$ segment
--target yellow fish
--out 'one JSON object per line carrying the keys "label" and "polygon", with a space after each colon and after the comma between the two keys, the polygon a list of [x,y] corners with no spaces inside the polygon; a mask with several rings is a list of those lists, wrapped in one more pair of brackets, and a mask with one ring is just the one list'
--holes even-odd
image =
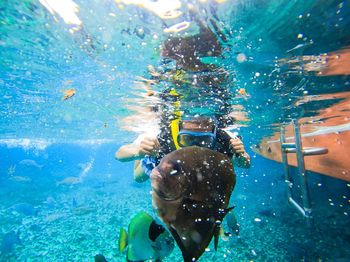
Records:
{"label": "yellow fish", "polygon": [[62,100],[66,100],[70,98],[75,95],[76,91],[73,87],[72,89],[62,90],[61,92],[65,93],[64,94],[62,98]]}
{"label": "yellow fish", "polygon": [[240,88],[237,92],[238,94],[244,96],[248,95],[245,89],[244,88]]}
{"label": "yellow fish", "polygon": [[159,261],[170,254],[174,247],[174,241],[170,234],[162,225],[157,223],[150,215],[145,212],[141,212],[134,216],[131,220],[127,231],[122,228],[120,230],[119,245],[119,251],[122,252],[126,251],[127,261],[145,261],[152,260]]}

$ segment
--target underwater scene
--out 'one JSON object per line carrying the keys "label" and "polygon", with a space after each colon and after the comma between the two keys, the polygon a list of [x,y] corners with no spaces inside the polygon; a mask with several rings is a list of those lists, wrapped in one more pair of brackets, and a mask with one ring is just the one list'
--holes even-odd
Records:
{"label": "underwater scene", "polygon": [[350,258],[350,1],[332,0],[13,0],[1,0],[0,8],[0,261],[186,261],[323,261],[348,262]]}

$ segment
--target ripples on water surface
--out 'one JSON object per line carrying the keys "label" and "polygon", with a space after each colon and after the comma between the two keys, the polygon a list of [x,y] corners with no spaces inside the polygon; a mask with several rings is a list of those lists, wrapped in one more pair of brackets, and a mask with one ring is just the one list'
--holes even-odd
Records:
{"label": "ripples on water surface", "polygon": [[[2,221],[0,233],[4,234],[21,226],[19,241],[14,234],[11,241],[17,249],[9,258],[22,260],[48,254],[50,250],[39,252],[34,250],[43,246],[39,237],[41,231],[50,236],[57,234],[59,240],[51,259],[88,259],[101,250],[113,258],[113,251],[100,244],[106,239],[115,241],[112,226],[109,231],[103,225],[128,224],[110,210],[105,199],[118,203],[114,208],[122,208],[129,217],[134,213],[115,197],[113,171],[122,177],[115,161],[108,162],[107,168],[92,161],[99,151],[88,146],[106,142],[121,143],[131,141],[136,135],[130,131],[141,132],[146,129],[153,129],[158,117],[149,109],[163,102],[157,96],[172,85],[165,81],[153,87],[154,96],[150,96],[145,82],[150,78],[150,65],[157,69],[162,65],[161,47],[175,25],[190,26],[177,34],[190,35],[199,31],[190,10],[196,10],[197,17],[218,33],[224,51],[221,56],[201,58],[228,73],[222,91],[224,95],[201,86],[196,90],[190,88],[177,90],[184,96],[180,110],[213,113],[224,112],[236,118],[235,126],[241,127],[247,147],[257,144],[261,139],[278,131],[281,123],[288,123],[295,118],[300,118],[306,132],[348,133],[350,113],[350,2],[333,0],[303,1],[272,0],[204,1],[109,1],[33,0],[0,2],[0,142],[9,146],[18,145],[30,151],[15,149],[10,153],[2,149],[1,175],[0,180],[4,199],[1,213],[6,219]],[[315,243],[295,242],[290,245],[275,240],[271,245],[254,247],[249,237],[253,237],[253,226],[244,239],[225,246],[241,259],[267,261],[272,258],[285,260],[293,254],[300,260]],[[94,164],[95,172],[104,174],[100,180],[91,182],[95,187],[84,187],[73,193],[76,189],[74,183],[63,190],[58,181],[82,171],[72,167],[81,162]],[[282,173],[281,167],[257,158],[249,181],[243,179],[236,195],[238,206],[249,206],[247,200],[255,201],[248,189],[251,183],[267,170]],[[75,252],[66,240],[67,236],[58,232],[59,228],[68,230],[63,221],[76,219],[80,222],[101,217],[101,228],[86,227],[74,241],[83,243],[78,248],[87,249],[85,258],[81,250]],[[73,143],[73,150],[89,151],[81,159],[76,155],[76,161],[70,162],[64,157],[53,157],[71,151],[64,149],[45,153],[45,147],[51,143]],[[342,249],[334,256],[330,253],[318,254],[326,247],[321,245],[306,258],[312,262],[321,257],[331,261],[347,256],[350,260],[350,254]],[[118,190],[118,194],[126,190],[140,199],[148,187],[130,187],[131,175]],[[29,202],[34,206],[24,207],[31,215],[16,214],[14,221],[11,213],[14,202]],[[44,170],[40,166],[20,164],[21,159],[33,158],[49,164]],[[73,198],[84,207],[75,216],[70,213]],[[266,190],[275,191],[276,180],[266,177]],[[185,86],[194,81],[195,76],[178,75]],[[240,217],[255,216],[254,207],[247,207],[248,212],[239,211]],[[35,187],[42,191],[31,201],[25,199]],[[286,235],[304,234],[303,227],[294,231],[288,226]],[[349,248],[349,231],[344,238],[335,240]],[[325,244],[340,231],[324,234]],[[288,219],[282,217],[280,222],[272,222],[272,227],[284,225]],[[335,219],[335,224],[349,225],[347,215],[339,222]],[[283,198],[283,182],[274,198]],[[230,252],[221,251],[219,260],[229,258]],[[259,224],[262,234],[268,234],[268,226]],[[284,230],[279,230],[275,238],[285,239]],[[92,245],[83,240],[87,234],[94,239]],[[40,212],[33,217],[31,211],[36,204]],[[347,141],[332,137],[336,143],[346,145]],[[113,158],[113,149],[108,148],[106,158]],[[348,203],[340,203],[340,214],[346,213],[343,209]],[[53,201],[47,190],[57,191]],[[95,237],[98,230],[103,230],[102,238]],[[31,239],[37,241],[33,247],[27,246]],[[98,200],[90,202],[84,193]],[[131,171],[132,167],[128,165],[123,176]],[[350,151],[343,148],[342,154],[350,155]],[[314,234],[310,239],[323,242]],[[340,189],[340,198],[348,200]],[[248,229],[252,224],[241,222]],[[38,173],[45,178],[40,179],[33,173]],[[102,209],[97,201],[104,201]],[[270,248],[282,251],[265,251]],[[315,185],[322,183],[315,178]],[[109,185],[101,190],[105,182]],[[12,192],[22,192],[18,196]],[[214,259],[209,254],[206,259]],[[273,196],[267,195],[265,201]],[[344,169],[338,172],[350,172]],[[58,255],[64,249],[64,255]]]}
{"label": "ripples on water surface", "polygon": [[[147,65],[159,66],[160,55],[159,47],[169,34],[164,33],[164,28],[190,19],[186,3],[179,8],[184,14],[175,19],[161,20],[155,13],[132,4],[116,3],[112,1],[76,1],[76,8],[69,8],[74,2],[64,1],[56,6],[50,1],[2,1],[1,6],[1,120],[2,138],[41,138],[58,140],[93,139],[114,139],[123,134],[119,127],[123,125],[122,117],[134,114],[131,108],[145,104],[143,90],[138,89],[134,82],[137,76],[147,77]],[[349,90],[348,71],[326,77],[318,76],[327,65],[325,53],[340,52],[349,44],[349,2],[342,1],[228,1],[219,5],[216,1],[199,5],[200,15],[206,22],[213,18],[227,38],[227,42],[223,43],[225,50],[219,63],[235,77],[229,86],[233,98],[231,103],[241,105],[249,121],[244,123],[251,127],[265,129],[294,117],[314,114],[324,106],[322,102],[297,107],[296,102],[304,97]],[[76,89],[76,95],[69,100],[61,101],[62,90]],[[249,96],[240,98],[235,95],[240,88],[244,88]],[[44,6],[51,7],[52,14]]]}

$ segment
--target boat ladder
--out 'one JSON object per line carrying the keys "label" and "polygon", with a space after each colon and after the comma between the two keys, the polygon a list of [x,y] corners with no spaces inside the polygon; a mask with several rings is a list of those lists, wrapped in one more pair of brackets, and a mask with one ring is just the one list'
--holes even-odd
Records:
{"label": "boat ladder", "polygon": [[[289,203],[297,209],[305,218],[308,226],[312,227],[313,225],[312,207],[311,204],[308,184],[307,179],[307,174],[305,168],[304,156],[310,156],[319,155],[328,153],[328,149],[320,147],[313,147],[303,148],[302,143],[299,125],[296,119],[292,121],[294,129],[295,143],[290,143],[286,142],[285,129],[282,125],[280,135],[282,163],[284,167],[285,179],[288,185],[288,199]],[[297,200],[293,196],[293,184],[289,168],[288,159],[288,153],[295,153],[296,155],[298,174],[300,181],[301,196],[302,204],[299,204]]]}

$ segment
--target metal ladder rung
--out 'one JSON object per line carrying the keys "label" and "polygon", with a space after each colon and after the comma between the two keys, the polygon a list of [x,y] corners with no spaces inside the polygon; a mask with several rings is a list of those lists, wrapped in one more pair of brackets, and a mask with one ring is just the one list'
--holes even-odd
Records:
{"label": "metal ladder rung", "polygon": [[[310,147],[308,148],[303,148],[302,152],[304,156],[308,156],[321,155],[329,153],[327,148],[322,148]],[[285,147],[285,152],[288,153],[296,153],[296,148],[292,148],[288,147],[286,149]]]}
{"label": "metal ladder rung", "polygon": [[290,148],[296,148],[296,144],[294,143],[282,143],[281,146],[283,149]]}

